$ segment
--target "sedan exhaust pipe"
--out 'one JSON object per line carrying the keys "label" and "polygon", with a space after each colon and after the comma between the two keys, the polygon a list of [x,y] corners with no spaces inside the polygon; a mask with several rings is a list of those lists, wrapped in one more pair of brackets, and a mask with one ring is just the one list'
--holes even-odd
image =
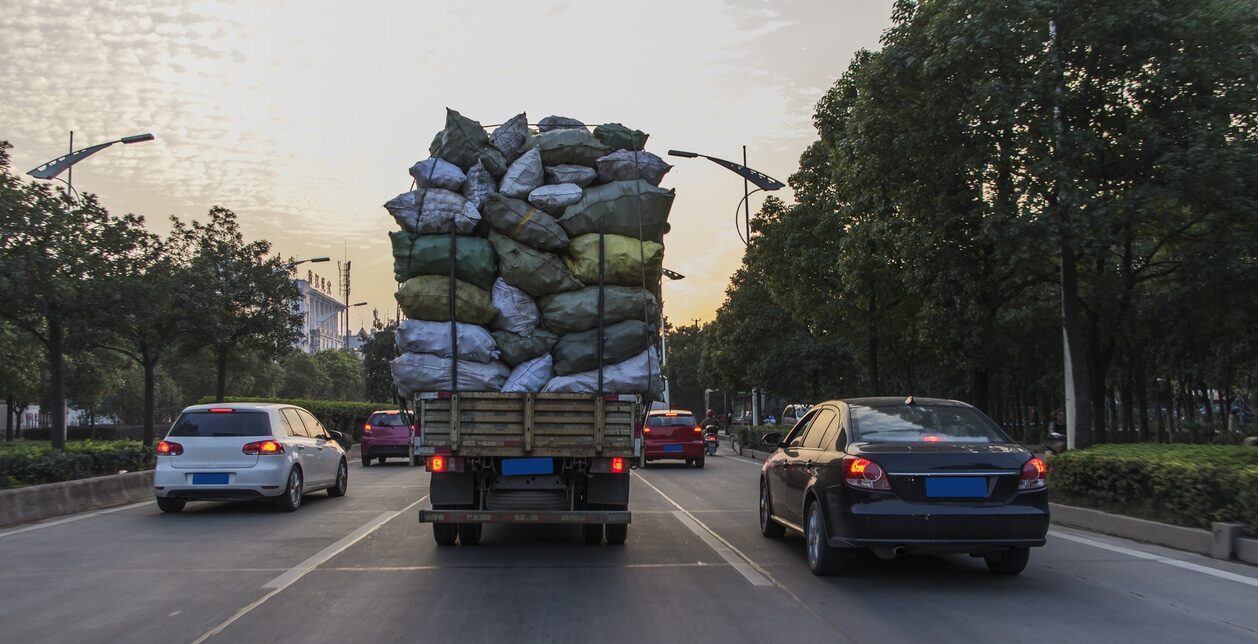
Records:
{"label": "sedan exhaust pipe", "polygon": [[906,547],[900,546],[895,547],[876,547],[871,549],[879,559],[886,560],[893,560],[906,551]]}

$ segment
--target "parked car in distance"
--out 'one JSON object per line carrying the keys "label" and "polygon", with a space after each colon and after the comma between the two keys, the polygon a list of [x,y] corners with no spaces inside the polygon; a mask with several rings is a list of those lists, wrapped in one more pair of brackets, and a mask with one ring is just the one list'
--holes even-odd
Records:
{"label": "parked car in distance", "polygon": [[283,404],[218,403],[185,408],[163,440],[157,444],[154,483],[157,505],[165,512],[180,512],[188,501],[219,501],[273,499],[277,508],[284,511],[297,510],[305,493],[324,489],[332,497],[345,496],[348,483],[345,451],[339,442],[343,437],[339,432],[327,430],[308,410]]}
{"label": "parked car in distance", "polygon": [[643,453],[646,461],[669,459],[683,460],[689,465],[702,469],[705,464],[705,448],[702,429],[693,413],[687,410],[657,410],[648,413],[643,429]]}
{"label": "parked car in distance", "polygon": [[780,424],[784,426],[791,427],[801,418],[805,415],[810,407],[806,404],[798,403],[788,405],[782,410]]}
{"label": "parked car in distance", "polygon": [[993,421],[971,405],[954,401],[908,397],[835,400],[816,405],[784,436],[767,435],[765,441],[780,445],[762,466],[760,489],[760,526],[763,536],[776,539],[789,529],[805,535],[808,565],[815,574],[824,575],[843,571],[853,549],[868,549],[887,560],[901,553],[964,554],[984,558],[991,573],[1017,575],[1027,566],[1030,548],[1044,545],[1049,524],[1047,464],[1010,439]]}
{"label": "parked car in distance", "polygon": [[372,413],[364,425],[360,442],[361,464],[366,468],[374,458],[379,464],[384,464],[389,456],[410,458],[409,446],[415,431],[413,417],[408,413],[403,413],[398,410],[380,410]]}

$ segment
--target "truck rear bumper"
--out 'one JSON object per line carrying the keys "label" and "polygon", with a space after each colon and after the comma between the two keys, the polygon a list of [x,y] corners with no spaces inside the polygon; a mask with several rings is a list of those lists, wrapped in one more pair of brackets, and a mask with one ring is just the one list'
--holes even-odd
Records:
{"label": "truck rear bumper", "polygon": [[631,513],[627,511],[565,511],[519,512],[460,510],[419,510],[418,521],[422,523],[523,523],[548,524],[631,524]]}

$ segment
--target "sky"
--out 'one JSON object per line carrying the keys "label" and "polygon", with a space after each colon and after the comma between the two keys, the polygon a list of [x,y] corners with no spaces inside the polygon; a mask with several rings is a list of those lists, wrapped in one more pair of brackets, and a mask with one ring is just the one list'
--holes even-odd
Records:
{"label": "sky", "polygon": [[[235,211],[248,238],[265,238],[286,258],[325,256],[352,261],[352,301],[369,301],[350,317],[353,328],[370,325],[373,309],[390,318],[395,311],[388,232],[396,227],[381,204],[410,188],[409,166],[424,158],[448,106],[488,126],[525,110],[531,123],[554,113],[592,124],[617,121],[652,134],[646,148],[661,156],[675,148],[738,161],[747,145],[748,165],[785,182],[795,170],[801,153],[816,137],[810,121],[816,103],[860,48],[875,48],[891,14],[891,0],[638,0],[634,2],[485,0],[389,2],[357,1],[6,0],[0,28],[0,138],[13,144],[13,170],[22,173],[67,152],[72,129],[76,148],[146,131],[157,135],[154,142],[111,147],[74,167],[75,189],[96,194],[111,212],[142,214],[155,232],[167,233],[169,216],[202,220],[215,204]],[[733,219],[743,189],[741,177],[705,160],[664,157],[675,166],[661,185],[676,189],[664,264],[687,278],[664,285],[665,314],[676,323],[712,320],[743,252]],[[303,265],[335,283],[335,263]]]}

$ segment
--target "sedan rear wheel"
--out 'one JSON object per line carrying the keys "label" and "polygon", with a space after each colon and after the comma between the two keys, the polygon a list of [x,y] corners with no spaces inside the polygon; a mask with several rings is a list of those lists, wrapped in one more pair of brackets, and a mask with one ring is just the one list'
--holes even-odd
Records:
{"label": "sedan rear wheel", "polygon": [[177,513],[182,511],[187,503],[181,499],[161,497],[156,497],[156,501],[158,506],[161,511],[169,513]]}
{"label": "sedan rear wheel", "polygon": [[276,499],[276,506],[279,511],[291,512],[296,510],[300,507],[302,500],[303,483],[301,470],[295,467],[290,472],[285,491],[281,496]]}
{"label": "sedan rear wheel", "polygon": [[785,533],[785,527],[776,522],[772,518],[772,504],[767,482],[761,481],[761,488],[759,515],[761,534],[768,538],[781,538]]}
{"label": "sedan rear wheel", "polygon": [[371,458],[364,454],[360,459],[362,467],[369,467],[371,463],[370,462]]}
{"label": "sedan rear wheel", "polygon": [[343,458],[338,466],[336,481],[333,487],[327,489],[329,497],[342,497],[346,494],[348,482],[347,483],[348,466]]}
{"label": "sedan rear wheel", "polygon": [[990,572],[996,574],[1014,576],[1020,574],[1025,568],[1029,560],[1030,547],[1011,547],[1006,550],[985,554],[985,560]]}
{"label": "sedan rear wheel", "polygon": [[805,530],[809,569],[816,575],[822,576],[831,575],[841,572],[847,566],[842,550],[830,547],[827,542],[820,509],[818,503],[814,502],[808,506]]}

